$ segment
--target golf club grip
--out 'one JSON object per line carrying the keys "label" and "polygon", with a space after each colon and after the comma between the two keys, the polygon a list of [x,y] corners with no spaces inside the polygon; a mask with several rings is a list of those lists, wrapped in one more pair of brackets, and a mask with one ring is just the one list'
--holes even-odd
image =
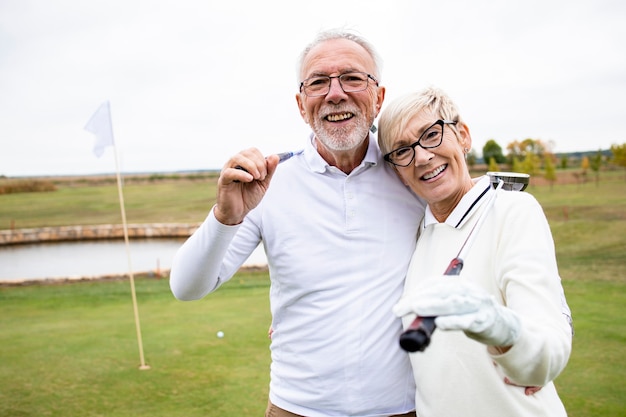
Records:
{"label": "golf club grip", "polygon": [[432,332],[436,329],[435,321],[435,317],[430,316],[428,317],[424,317],[418,316],[400,336],[399,342],[402,349],[408,352],[422,351],[429,345]]}
{"label": "golf club grip", "polygon": [[[414,319],[414,320],[400,336],[400,346],[406,351],[410,352],[423,351],[430,343],[432,333],[433,333],[436,327],[435,320],[436,317],[432,316],[423,317],[419,316]],[[457,257],[452,260],[445,271],[444,275],[459,275],[463,267],[463,260]]]}

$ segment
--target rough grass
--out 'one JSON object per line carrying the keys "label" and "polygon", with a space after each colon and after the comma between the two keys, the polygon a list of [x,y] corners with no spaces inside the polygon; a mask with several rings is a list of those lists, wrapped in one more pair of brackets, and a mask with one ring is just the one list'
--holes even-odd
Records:
{"label": "rough grass", "polygon": [[4,179],[0,178],[0,195],[7,194],[37,192],[42,192],[55,191],[56,187],[53,181],[37,179],[30,180]]}
{"label": "rough grass", "polygon": [[[101,185],[73,183],[70,185],[65,182],[57,185],[57,191],[46,193],[25,193],[0,195],[0,229],[44,227],[49,226],[104,224],[121,224],[121,215],[117,184],[113,182],[106,182]],[[215,201],[216,180],[212,178],[205,181],[194,180],[135,182],[125,183],[123,187],[124,206],[128,223],[192,223],[202,221]]]}

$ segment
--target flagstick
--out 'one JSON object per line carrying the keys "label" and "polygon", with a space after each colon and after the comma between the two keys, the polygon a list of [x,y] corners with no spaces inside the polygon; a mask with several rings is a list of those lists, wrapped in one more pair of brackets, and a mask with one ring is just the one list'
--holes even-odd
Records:
{"label": "flagstick", "polygon": [[113,136],[112,122],[110,112],[110,104],[108,100],[103,102],[85,126],[85,130],[95,135],[96,139],[93,151],[96,157],[100,157],[107,146],[113,146],[119,198],[122,218],[125,243],[127,254],[133,305],[137,336],[140,355],[140,370],[151,369],[145,364],[137,304],[133,273],[130,254],[128,231],[125,212],[120,171],[118,163],[118,157]]}
{"label": "flagstick", "polygon": [[127,255],[130,281],[134,313],[140,358],[140,370],[145,370],[150,369],[150,366],[145,364],[142,341],[139,317],[134,280],[134,277],[132,269],[130,252],[128,231],[126,219],[120,171],[118,164],[117,149],[113,144],[115,159],[116,173],[118,190],[123,226],[124,237]]}

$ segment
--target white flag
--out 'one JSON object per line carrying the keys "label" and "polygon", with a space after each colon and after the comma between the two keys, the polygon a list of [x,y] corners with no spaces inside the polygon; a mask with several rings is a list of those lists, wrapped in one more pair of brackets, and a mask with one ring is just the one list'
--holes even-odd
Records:
{"label": "white flag", "polygon": [[96,136],[96,141],[94,145],[93,152],[97,157],[101,157],[104,152],[104,149],[108,146],[113,146],[114,142],[111,119],[109,101],[105,101],[98,109],[87,123],[84,129]]}

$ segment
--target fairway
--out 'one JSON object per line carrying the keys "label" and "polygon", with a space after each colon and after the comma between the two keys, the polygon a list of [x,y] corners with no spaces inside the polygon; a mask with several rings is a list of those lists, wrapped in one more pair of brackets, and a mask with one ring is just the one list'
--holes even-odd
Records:
{"label": "fairway", "polygon": [[[152,369],[139,371],[139,352],[136,337],[129,283],[127,279],[45,285],[0,286],[0,416],[262,416],[266,406],[269,377],[269,279],[266,271],[240,271],[225,287],[197,302],[179,302],[170,293],[167,278],[135,277],[146,362]],[[553,231],[563,285],[573,314],[576,333],[570,363],[555,383],[570,417],[614,417],[626,415],[626,361],[623,356],[626,345],[626,270],[626,180],[623,172],[604,172],[599,183],[540,186],[531,184],[526,191],[536,196],[544,208]],[[119,215],[114,186],[107,184],[84,186],[60,186],[55,192],[0,195],[0,219],[29,227],[49,225],[46,207],[51,210],[50,223],[66,226],[77,220],[82,223],[114,222]],[[161,217],[170,222],[201,221],[214,201],[214,180],[168,180],[126,185],[129,222],[148,223]],[[86,204],[92,199],[99,199],[99,204]],[[216,337],[219,330],[225,334],[223,338]]]}

